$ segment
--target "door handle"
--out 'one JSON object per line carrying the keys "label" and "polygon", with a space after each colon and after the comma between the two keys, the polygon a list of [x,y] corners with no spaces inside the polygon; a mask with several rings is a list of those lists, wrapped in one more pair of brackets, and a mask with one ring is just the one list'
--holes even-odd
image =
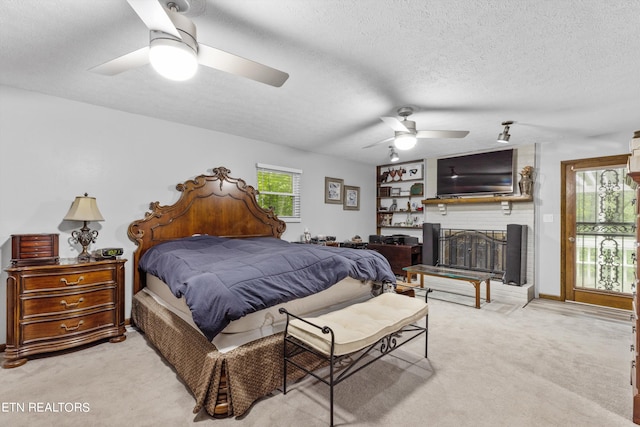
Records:
{"label": "door handle", "polygon": [[572,236],[567,239],[571,242],[575,242],[576,238],[575,240],[575,237]]}

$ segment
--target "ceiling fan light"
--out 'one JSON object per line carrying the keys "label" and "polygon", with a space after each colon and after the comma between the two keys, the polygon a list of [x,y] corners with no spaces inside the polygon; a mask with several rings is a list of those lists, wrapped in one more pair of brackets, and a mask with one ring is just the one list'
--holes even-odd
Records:
{"label": "ceiling fan light", "polygon": [[181,41],[163,38],[153,39],[150,45],[149,56],[149,60],[152,66],[159,74],[168,79],[176,81],[183,81],[192,78],[195,74],[198,68],[198,61],[196,52],[189,46]]}
{"label": "ceiling fan light", "polygon": [[395,147],[400,150],[408,150],[414,148],[417,142],[417,139],[415,135],[411,133],[400,133],[395,136],[394,143]]}

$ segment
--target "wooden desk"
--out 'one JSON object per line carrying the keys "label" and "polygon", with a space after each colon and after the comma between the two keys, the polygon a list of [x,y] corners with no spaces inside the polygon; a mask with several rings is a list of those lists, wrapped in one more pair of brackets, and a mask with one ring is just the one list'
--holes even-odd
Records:
{"label": "wooden desk", "polygon": [[408,275],[407,272],[403,270],[404,267],[419,264],[422,260],[422,245],[401,245],[389,244],[369,243],[367,247],[368,249],[377,251],[385,257],[389,262],[394,274],[403,276]]}
{"label": "wooden desk", "polygon": [[480,289],[482,281],[486,283],[486,302],[490,304],[490,285],[491,273],[474,271],[418,264],[402,268],[407,274],[408,281],[407,286],[411,286],[411,275],[416,274],[420,276],[420,288],[424,287],[424,275],[467,281],[475,287],[475,307],[480,310]]}

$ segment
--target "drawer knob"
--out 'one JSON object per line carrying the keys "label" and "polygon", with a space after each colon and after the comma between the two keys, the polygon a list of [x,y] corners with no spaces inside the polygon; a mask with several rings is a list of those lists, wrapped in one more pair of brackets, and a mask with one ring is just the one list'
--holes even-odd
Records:
{"label": "drawer knob", "polygon": [[82,320],[81,319],[75,327],[69,327],[65,325],[67,324],[61,324],[61,328],[65,329],[67,331],[75,331],[85,322]]}
{"label": "drawer knob", "polygon": [[84,301],[84,299],[82,296],[77,302],[73,303],[69,303],[64,300],[61,301],[60,304],[65,306],[67,308],[74,308]]}
{"label": "drawer knob", "polygon": [[84,276],[80,276],[77,281],[73,282],[69,282],[66,278],[61,278],[60,281],[61,282],[68,286],[72,286],[77,285],[82,281],[84,280]]}

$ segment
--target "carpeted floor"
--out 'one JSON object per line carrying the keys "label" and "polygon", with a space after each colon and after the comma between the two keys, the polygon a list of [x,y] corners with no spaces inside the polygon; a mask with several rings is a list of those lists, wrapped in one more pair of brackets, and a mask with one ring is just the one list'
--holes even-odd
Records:
{"label": "carpeted floor", "polygon": [[[494,301],[478,310],[466,305],[431,298],[429,322],[429,360],[423,358],[423,340],[417,340],[379,361],[337,386],[335,425],[370,426],[632,426],[632,393],[629,381],[631,327],[627,312],[605,310],[544,300],[534,300],[523,308]],[[37,358],[18,368],[0,371],[0,426],[189,426],[328,426],[328,388],[310,377],[292,385],[286,396],[278,391],[256,403],[242,419],[213,419],[204,414],[192,414],[194,400],[172,370],[137,331],[130,330],[126,341],[117,344],[103,343],[52,357]]]}

